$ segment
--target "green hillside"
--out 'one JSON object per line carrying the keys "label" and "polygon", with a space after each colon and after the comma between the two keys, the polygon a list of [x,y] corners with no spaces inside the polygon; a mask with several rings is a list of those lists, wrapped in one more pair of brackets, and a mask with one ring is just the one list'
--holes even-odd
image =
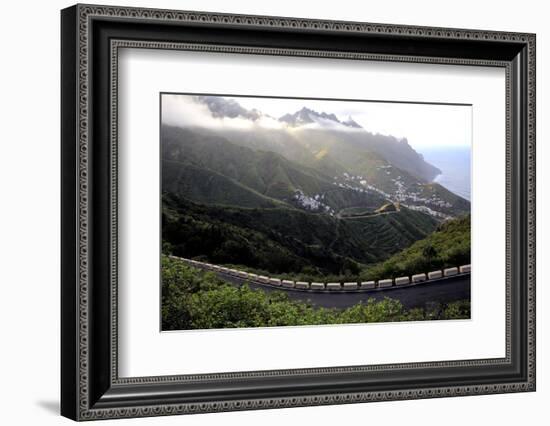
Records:
{"label": "green hillside", "polygon": [[470,263],[471,240],[470,235],[470,214],[463,217],[443,223],[430,235],[416,242],[409,247],[378,264],[368,268],[364,278],[372,279],[387,278],[426,272],[437,269],[457,266]]}
{"label": "green hillside", "polygon": [[[366,152],[378,155],[415,178],[423,182],[430,181],[440,172],[437,168],[425,162],[423,158],[404,140],[399,140],[394,137],[371,133],[363,130],[345,131],[334,129],[295,128],[291,131],[276,129],[267,129],[255,128],[253,132],[232,129],[224,132],[224,137],[236,144],[258,150],[262,149],[275,152],[306,165],[323,170],[330,174],[339,173],[350,170],[357,157]],[[216,135],[215,129],[211,134]]]}
{"label": "green hillside", "polygon": [[246,207],[266,207],[280,205],[276,200],[297,206],[295,196],[298,190],[311,197],[324,195],[323,203],[336,211],[349,207],[359,207],[374,208],[385,202],[385,198],[375,192],[366,193],[347,188],[341,188],[334,185],[332,178],[315,169],[298,164],[274,152],[255,150],[234,144],[221,137],[181,128],[163,126],[162,159],[162,174],[163,192],[169,192],[201,203],[226,205],[230,204]]}
{"label": "green hillside", "polygon": [[[296,197],[298,191],[307,197],[324,197],[322,203],[336,213],[348,208],[363,208],[376,209],[390,199],[414,206],[424,206],[448,216],[456,216],[469,213],[470,203],[436,183],[429,183],[390,163],[378,153],[370,150],[369,144],[362,144],[357,135],[344,135],[340,132],[301,130],[287,137],[281,136],[281,131],[224,132],[222,137],[219,132],[200,128],[186,129],[169,126],[162,126],[163,189],[198,202],[217,204],[226,204],[232,200],[238,200],[244,187],[257,194],[299,207]],[[266,201],[245,193],[246,207],[266,207]],[[188,166],[199,172],[194,174],[174,170],[175,161],[183,168]],[[409,153],[410,148],[400,148]],[[219,182],[221,175],[227,179]],[[397,155],[395,146],[392,155]]]}
{"label": "green hillside", "polygon": [[293,163],[280,155],[269,151],[254,150],[236,145],[221,137],[210,136],[184,129],[164,126],[163,131],[163,160],[176,160],[185,165],[192,165],[214,171],[253,189],[261,194],[279,199],[292,196],[297,187],[308,193],[318,193],[324,189],[328,189],[331,183],[329,179],[313,169],[309,169]]}
{"label": "green hillside", "polygon": [[170,160],[164,160],[162,172],[163,176],[163,192],[183,195],[198,202],[205,203],[210,203],[213,201],[220,205],[239,205],[243,207],[275,207],[281,204],[281,202],[261,194],[246,186],[236,181],[214,171],[188,164],[183,164],[178,161]]}
{"label": "green hillside", "polygon": [[251,209],[198,204],[166,193],[163,197],[163,236],[165,251],[182,257],[193,258],[198,257],[214,263],[240,265],[267,271],[273,274],[305,273],[323,276],[330,274],[343,275],[358,275],[365,265],[381,261],[434,231],[438,223],[428,215],[406,209],[388,214],[382,214],[350,219],[339,219],[323,214],[314,214],[291,208],[255,208]]}

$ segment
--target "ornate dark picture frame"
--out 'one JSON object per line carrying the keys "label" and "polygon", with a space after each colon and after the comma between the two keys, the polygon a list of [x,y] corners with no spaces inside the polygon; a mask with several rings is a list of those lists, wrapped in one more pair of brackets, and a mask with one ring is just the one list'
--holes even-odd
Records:
{"label": "ornate dark picture frame", "polygon": [[[76,5],[61,12],[62,84],[62,209],[61,370],[61,414],[75,420],[84,420],[255,409],[529,391],[535,391],[535,35],[515,33],[346,22],[83,5]],[[178,376],[119,378],[117,362],[117,126],[117,51],[122,47],[173,49],[350,59],[496,66],[506,69],[507,174],[506,351],[505,358],[422,363],[329,367],[324,368]]]}

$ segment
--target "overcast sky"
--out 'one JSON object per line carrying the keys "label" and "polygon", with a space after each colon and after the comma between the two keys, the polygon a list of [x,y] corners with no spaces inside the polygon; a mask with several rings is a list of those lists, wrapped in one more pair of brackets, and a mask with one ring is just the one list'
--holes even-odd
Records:
{"label": "overcast sky", "polygon": [[[334,113],[341,121],[351,117],[368,131],[407,139],[412,147],[420,151],[431,148],[458,146],[465,147],[471,145],[472,133],[472,108],[468,106],[392,103],[356,101],[309,100],[250,97],[225,97],[234,100],[247,109],[257,109],[277,119],[287,113],[293,113],[304,107],[320,112]],[[194,104],[190,95],[162,95],[163,120],[166,124],[217,126],[229,126],[244,127],[251,124],[239,119],[212,119],[206,106]],[[273,120],[265,119],[258,124],[264,127],[274,127],[281,124]]]}

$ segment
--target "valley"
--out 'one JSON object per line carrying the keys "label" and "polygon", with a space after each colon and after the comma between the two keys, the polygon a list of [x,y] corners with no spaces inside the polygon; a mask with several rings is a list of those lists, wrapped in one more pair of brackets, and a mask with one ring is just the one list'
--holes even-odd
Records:
{"label": "valley", "polygon": [[[163,249],[166,253],[222,264],[237,265],[248,270],[286,276],[329,277],[354,277],[365,275],[393,256],[431,235],[441,224],[469,214],[471,203],[432,181],[441,171],[425,161],[405,140],[369,133],[350,117],[344,121],[331,114],[306,108],[284,115],[280,119],[266,118],[261,111],[242,108],[239,104],[222,98],[202,97],[193,101],[207,108],[216,120],[240,119],[246,121],[253,131],[231,127],[220,130],[214,127],[163,125],[161,129]],[[277,120],[277,127],[265,127],[256,124],[264,119]]]}

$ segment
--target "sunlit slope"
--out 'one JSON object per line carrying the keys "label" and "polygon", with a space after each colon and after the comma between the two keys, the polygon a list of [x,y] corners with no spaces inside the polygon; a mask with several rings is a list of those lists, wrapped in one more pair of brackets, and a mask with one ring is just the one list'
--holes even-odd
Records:
{"label": "sunlit slope", "polygon": [[471,238],[470,229],[470,214],[462,217],[443,223],[431,234],[415,243],[381,263],[370,267],[367,275],[371,277],[388,277],[425,272],[435,269],[457,266],[470,263]]}

